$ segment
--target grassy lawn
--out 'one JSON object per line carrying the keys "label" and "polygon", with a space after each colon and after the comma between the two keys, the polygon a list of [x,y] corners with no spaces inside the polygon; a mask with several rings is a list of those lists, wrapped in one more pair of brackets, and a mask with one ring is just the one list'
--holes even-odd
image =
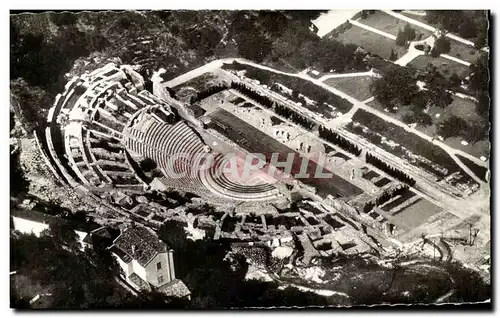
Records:
{"label": "grassy lawn", "polygon": [[438,71],[444,76],[448,79],[455,71],[461,78],[466,77],[469,73],[469,68],[462,64],[440,57],[434,58],[428,55],[420,55],[415,59],[408,64],[408,66],[420,70],[425,70],[428,64],[432,64],[437,67]]}
{"label": "grassy lawn", "polygon": [[267,66],[283,72],[292,73],[297,73],[301,71],[303,71],[296,68],[291,64],[287,61],[281,58],[276,61],[265,61],[263,64]]}
{"label": "grassy lawn", "polygon": [[[359,22],[388,33],[393,35],[397,35],[399,29],[403,29],[407,22],[394,17],[384,12],[377,10],[374,14],[368,15],[367,19],[360,19]],[[423,34],[421,39],[423,39],[431,35],[431,32],[415,25],[411,25],[416,32],[418,38],[418,33]]]}
{"label": "grassy lawn", "polygon": [[451,44],[451,48],[449,53],[446,54],[459,58],[463,60],[471,63],[475,63],[480,54],[481,51],[478,50],[473,47],[467,45],[452,39],[447,38]]}
{"label": "grassy lawn", "polygon": [[374,100],[365,104],[371,107],[380,111],[384,111],[387,115],[401,121],[403,116],[407,113],[412,111],[410,106],[405,106],[399,107],[399,109],[395,112],[385,112],[384,110],[386,107],[376,100],[374,98]]}
{"label": "grassy lawn", "polygon": [[431,26],[427,21],[425,16],[415,15],[404,12],[398,12],[401,14],[408,17],[421,22]]}
{"label": "grassy lawn", "polygon": [[[26,299],[28,301],[30,300],[38,294],[42,294],[51,293],[54,286],[43,286],[38,282],[34,281],[27,276],[22,274],[18,274],[10,277],[11,288],[14,293],[17,297]],[[39,300],[32,304],[32,308],[48,308],[51,304],[52,300],[50,296],[42,296]]]}
{"label": "grassy lawn", "polygon": [[361,77],[354,77],[336,78],[332,78],[325,81],[325,83],[333,87],[338,89],[347,94],[361,101],[365,100],[372,96],[369,87],[373,80],[373,77],[369,76],[365,76]]}
{"label": "grassy lawn", "polygon": [[380,56],[387,59],[390,57],[391,50],[394,49],[398,57],[400,57],[408,51],[402,47],[396,46],[395,41],[383,36],[356,26],[352,25],[350,29],[341,34],[336,37],[337,40],[345,44],[350,43],[357,45],[362,47],[369,52]]}

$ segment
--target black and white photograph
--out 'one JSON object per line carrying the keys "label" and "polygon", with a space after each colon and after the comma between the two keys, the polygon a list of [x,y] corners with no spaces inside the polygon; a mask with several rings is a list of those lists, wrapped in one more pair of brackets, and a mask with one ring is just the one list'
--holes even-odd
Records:
{"label": "black and white photograph", "polygon": [[376,308],[492,304],[491,121],[491,12],[487,10],[407,10],[327,9],[317,10],[167,10],[9,11],[10,180],[9,271],[10,308],[18,312],[45,309],[151,309],[168,311],[182,309],[261,309],[319,308],[323,310],[372,306]]}

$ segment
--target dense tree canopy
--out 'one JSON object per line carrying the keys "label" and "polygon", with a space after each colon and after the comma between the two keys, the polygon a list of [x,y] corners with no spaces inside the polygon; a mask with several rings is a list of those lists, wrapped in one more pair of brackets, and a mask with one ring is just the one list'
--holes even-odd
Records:
{"label": "dense tree canopy", "polygon": [[412,41],[416,38],[416,33],[412,26],[408,23],[407,23],[403,29],[398,31],[396,39],[396,45],[401,46],[405,46],[407,42]]}

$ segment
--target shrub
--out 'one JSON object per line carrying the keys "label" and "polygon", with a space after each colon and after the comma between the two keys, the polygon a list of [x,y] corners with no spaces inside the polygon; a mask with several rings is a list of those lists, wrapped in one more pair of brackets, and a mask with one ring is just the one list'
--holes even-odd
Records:
{"label": "shrub", "polygon": [[433,50],[434,50],[439,54],[437,55],[447,53],[450,51],[451,47],[449,40],[448,40],[443,36],[439,36],[441,37],[437,38],[434,44]]}
{"label": "shrub", "polygon": [[415,49],[422,51],[424,51],[425,47],[423,44],[417,44],[416,46],[415,44]]}

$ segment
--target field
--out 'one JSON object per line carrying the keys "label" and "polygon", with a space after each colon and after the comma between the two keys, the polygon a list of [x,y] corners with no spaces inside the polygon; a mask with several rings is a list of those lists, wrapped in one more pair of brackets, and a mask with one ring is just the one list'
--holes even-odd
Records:
{"label": "field", "polygon": [[[398,30],[403,29],[407,22],[398,19],[384,12],[378,10],[373,14],[368,15],[366,19],[360,19],[359,22],[385,32],[397,36]],[[431,35],[430,31],[420,28],[416,25],[412,25],[412,27],[416,32],[418,38],[418,34],[423,34],[421,39],[423,39]]]}
{"label": "field", "polygon": [[353,77],[337,78],[333,78],[323,81],[327,84],[361,101],[363,101],[372,96],[371,92],[369,87],[373,80],[373,77],[369,76],[365,76],[361,77]]}
{"label": "field", "polygon": [[444,76],[448,79],[454,72],[462,78],[466,77],[469,73],[469,68],[462,64],[440,57],[434,58],[428,55],[420,55],[415,59],[408,64],[408,66],[420,70],[425,70],[428,64],[432,64],[437,67],[438,71]]}
{"label": "field", "polygon": [[399,223],[403,225],[408,228],[413,229],[426,222],[428,218],[442,211],[442,209],[429,201],[425,199],[421,199],[412,204],[406,208],[401,211],[394,216],[394,221]]}
{"label": "field", "polygon": [[415,15],[404,12],[398,12],[401,14],[410,18],[421,22],[431,26],[427,21],[425,16]]}
{"label": "field", "polygon": [[341,34],[336,37],[337,40],[345,44],[351,43],[362,47],[369,52],[380,56],[387,59],[389,58],[392,48],[396,52],[398,57],[400,57],[405,54],[407,50],[402,47],[396,46],[395,41],[388,38],[375,33],[364,29],[357,26],[352,25],[350,29]]}

